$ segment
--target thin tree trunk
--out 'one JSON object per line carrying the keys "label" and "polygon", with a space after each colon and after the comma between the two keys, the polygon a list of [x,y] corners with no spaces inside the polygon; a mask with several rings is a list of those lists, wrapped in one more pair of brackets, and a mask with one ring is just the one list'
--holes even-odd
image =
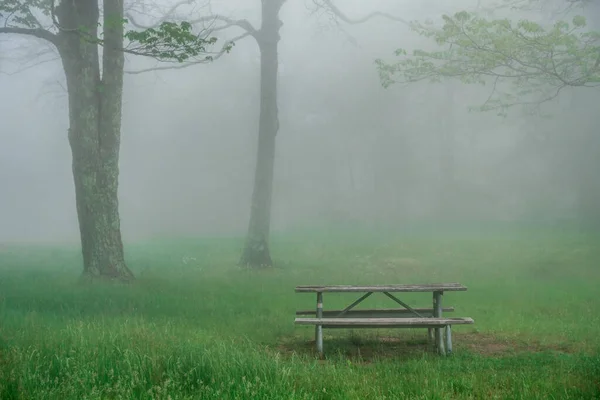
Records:
{"label": "thin tree trunk", "polygon": [[[135,278],[125,263],[120,228],[120,219],[118,209],[118,196],[119,158],[123,77],[122,31],[122,24],[118,23],[123,17],[123,0],[104,0],[104,41],[102,78],[97,44],[82,39],[80,34],[67,30],[62,32],[59,48],[67,80],[69,100],[69,139],[73,160],[72,166],[84,265],[83,278],[87,281],[97,279],[123,281],[130,281]],[[81,0],[70,4],[63,2],[56,10],[63,27],[85,27],[95,38],[97,34],[98,10],[97,0]]]}
{"label": "thin tree trunk", "polygon": [[592,134],[584,138],[583,147],[579,152],[577,163],[576,174],[573,181],[577,182],[578,208],[578,212],[581,226],[586,229],[591,229],[596,230],[600,229],[600,186],[597,175],[598,167],[598,158],[597,156],[600,152],[600,144],[596,136]]}
{"label": "thin tree trunk", "polygon": [[264,267],[273,266],[269,248],[269,240],[271,207],[275,154],[276,137],[279,127],[277,97],[278,55],[279,30],[282,24],[278,17],[279,11],[283,3],[283,0],[262,0],[262,26],[257,38],[258,45],[261,53],[260,112],[258,149],[249,226],[244,249],[240,261],[241,265],[251,267]]}

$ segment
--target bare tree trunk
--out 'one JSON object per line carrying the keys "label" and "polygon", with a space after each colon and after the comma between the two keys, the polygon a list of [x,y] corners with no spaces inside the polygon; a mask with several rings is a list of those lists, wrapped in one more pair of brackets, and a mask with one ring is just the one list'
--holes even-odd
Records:
{"label": "bare tree trunk", "polygon": [[97,44],[82,38],[81,34],[68,29],[72,27],[86,28],[92,37],[96,37],[99,12],[97,0],[80,0],[72,3],[62,2],[57,9],[58,18],[65,29],[61,32],[59,48],[67,80],[69,100],[69,139],[73,159],[72,166],[84,265],[83,278],[87,281],[97,279],[123,281],[130,281],[135,278],[125,263],[121,236],[118,203],[119,158],[124,57],[122,52],[123,42],[123,26],[120,22],[123,17],[123,0],[104,0],[104,43],[102,77],[100,70],[100,64]]}
{"label": "bare tree trunk", "polygon": [[583,139],[578,155],[578,159],[574,162],[576,166],[574,180],[577,184],[578,206],[578,212],[581,226],[587,229],[591,229],[596,230],[600,229],[600,186],[597,173],[599,168],[598,155],[600,152],[600,141],[594,132],[589,132]]}
{"label": "bare tree trunk", "polygon": [[275,155],[276,137],[279,127],[277,97],[278,58],[278,43],[280,38],[279,31],[282,23],[279,19],[278,14],[285,0],[262,0],[262,26],[257,36],[257,40],[261,54],[260,111],[258,149],[249,226],[244,249],[240,261],[241,265],[251,267],[264,267],[273,266],[269,248],[269,241],[271,206]]}

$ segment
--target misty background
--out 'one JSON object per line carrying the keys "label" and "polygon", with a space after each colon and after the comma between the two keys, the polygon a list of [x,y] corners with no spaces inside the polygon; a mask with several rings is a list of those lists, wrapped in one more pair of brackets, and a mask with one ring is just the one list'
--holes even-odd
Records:
{"label": "misty background", "polygon": [[[396,48],[431,48],[431,44],[399,23],[376,18],[360,25],[337,24],[326,14],[312,12],[310,0],[289,0],[281,11],[283,25],[279,51],[280,62],[279,91],[280,124],[275,172],[272,225],[273,231],[345,223],[400,226],[413,221],[459,221],[554,223],[574,222],[586,227],[600,221],[600,137],[598,131],[600,95],[596,89],[566,89],[556,101],[543,105],[548,118],[512,113],[508,118],[468,111],[486,100],[491,87],[468,86],[457,83],[381,87],[374,59],[393,60]],[[248,224],[256,154],[259,101],[259,54],[255,41],[248,39],[237,42],[231,53],[212,63],[187,68],[125,75],[120,191],[120,207],[124,240],[135,240],[155,236],[196,235],[235,235],[244,233]],[[0,59],[0,242],[79,241],[69,145],[67,140],[68,114],[64,78],[58,58],[39,41],[11,36],[0,41],[0,55],[18,47],[18,55]],[[339,1],[338,6],[351,16],[360,16],[378,9],[404,18],[439,22],[442,14],[476,6],[477,1],[431,1]],[[259,23],[260,1],[213,1],[213,12]],[[584,9],[590,29],[600,29],[600,4]],[[158,65],[155,61],[127,56],[129,72]],[[536,13],[537,19],[550,22],[551,13]],[[32,60],[27,55],[44,53],[43,62]],[[218,38],[227,39],[238,33],[233,30]]]}

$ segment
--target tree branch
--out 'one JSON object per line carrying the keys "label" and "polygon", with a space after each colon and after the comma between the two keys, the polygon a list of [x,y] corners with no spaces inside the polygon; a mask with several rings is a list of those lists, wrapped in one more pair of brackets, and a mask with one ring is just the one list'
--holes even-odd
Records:
{"label": "tree branch", "polygon": [[[478,83],[485,84],[493,79],[493,88],[487,100],[478,108],[482,111],[499,110],[503,116],[508,108],[516,106],[537,106],[555,99],[564,88],[596,86],[600,83],[600,51],[596,44],[599,32],[582,32],[585,22],[579,15],[573,18],[572,26],[561,20],[549,29],[530,21],[521,20],[516,24],[507,19],[489,21],[474,14],[462,11],[452,16],[444,16],[445,24],[441,29],[429,29],[415,23],[414,30],[422,36],[432,39],[439,45],[446,45],[445,49],[434,51],[415,50],[410,57],[404,49],[398,49],[395,55],[403,57],[397,64],[386,64],[376,59],[383,87],[387,87],[396,82],[415,82],[427,79],[438,82],[445,78],[459,78],[463,83],[472,84]],[[498,83],[512,85],[512,91],[502,92],[497,90]]]}
{"label": "tree branch", "polygon": [[34,29],[15,27],[0,27],[0,34],[15,34],[33,36],[50,42],[55,45],[58,43],[58,39],[56,35],[52,33],[47,30],[39,28]]}
{"label": "tree branch", "polygon": [[241,28],[245,31],[250,35],[255,36],[257,32],[257,30],[247,19],[235,20],[224,16],[218,15],[199,18],[194,20],[190,20],[189,23],[194,24],[198,24],[202,23],[219,21],[225,23],[225,25],[212,29],[214,30],[222,30],[234,26]]}
{"label": "tree branch", "polygon": [[[346,23],[351,24],[358,24],[363,23],[375,17],[379,17],[402,23],[408,26],[410,26],[409,22],[401,18],[394,16],[390,14],[377,11],[369,14],[361,18],[355,19],[350,18],[344,13],[334,4],[333,5],[333,0],[312,0],[318,7],[323,7],[327,8],[336,16]],[[318,1],[323,2],[319,5]]]}
{"label": "tree branch", "polygon": [[44,60],[19,68],[17,71],[13,72],[8,72],[0,71],[0,73],[2,73],[5,75],[11,76],[19,74],[25,71],[30,69],[35,68],[41,65],[58,61],[61,59],[59,57],[55,57],[53,58]]}
{"label": "tree branch", "polygon": [[198,60],[182,64],[166,66],[155,67],[138,70],[128,70],[124,71],[126,74],[135,75],[153,71],[169,70],[182,69],[190,67],[194,65],[201,64],[205,64],[213,61],[219,58],[228,52],[231,47],[235,42],[240,40],[251,35],[252,34],[248,32],[244,32],[244,33],[232,39],[227,41],[223,46],[221,51],[214,56],[209,56],[203,59]]}
{"label": "tree branch", "polygon": [[[194,20],[187,20],[191,24],[197,24],[209,22],[213,23],[217,21],[225,23],[225,25],[211,29],[214,31],[223,30],[232,26],[236,26],[244,30],[252,35],[256,34],[257,30],[247,19],[236,20],[220,15],[214,15],[199,18]],[[176,10],[183,5],[193,4],[194,0],[182,0],[171,7],[159,21],[154,24],[149,26],[143,25],[136,21],[136,20],[131,13],[127,13],[126,16],[130,23],[134,26],[140,29],[149,29],[158,27],[161,23],[166,21],[174,15]]]}
{"label": "tree branch", "polygon": [[[236,20],[220,15],[212,15],[190,20],[186,20],[186,22],[192,25],[210,23],[209,27],[206,27],[202,30],[213,32],[221,31],[233,27],[239,27],[245,31],[244,35],[236,37],[234,40],[238,40],[248,36],[252,36],[256,38],[257,30],[247,19]],[[134,26],[140,29],[153,29],[159,26],[172,16],[178,7],[187,4],[192,4],[195,0],[182,0],[173,6],[157,23],[150,26],[143,25],[137,22],[131,14],[126,14],[128,21]],[[218,26],[212,26],[217,21],[225,23],[224,25]],[[223,54],[219,53],[219,57]]]}
{"label": "tree branch", "polygon": [[193,4],[195,0],[182,0],[175,4],[153,25],[147,26],[141,24],[136,21],[132,14],[126,12],[126,17],[132,25],[138,28],[143,29],[149,29],[158,27],[162,22],[164,22],[173,16],[176,10],[180,7],[184,5],[189,5]]}

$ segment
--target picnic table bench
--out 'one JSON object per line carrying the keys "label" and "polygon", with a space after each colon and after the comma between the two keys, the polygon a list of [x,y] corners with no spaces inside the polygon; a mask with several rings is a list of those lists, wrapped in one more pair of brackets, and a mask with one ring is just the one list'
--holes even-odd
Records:
{"label": "picnic table bench", "polygon": [[[428,328],[429,336],[439,354],[446,355],[452,353],[451,326],[459,324],[474,324],[473,319],[468,317],[458,318],[446,318],[442,316],[444,312],[454,312],[454,307],[442,307],[442,297],[444,292],[453,291],[467,291],[466,287],[458,283],[442,283],[438,284],[408,285],[384,285],[364,286],[342,285],[312,286],[297,286],[294,290],[298,293],[316,293],[317,297],[316,310],[301,310],[296,312],[295,324],[302,325],[314,325],[317,351],[323,356],[323,328]],[[364,293],[361,297],[342,310],[323,310],[323,296],[324,292],[333,293]],[[396,297],[391,293],[409,293],[412,292],[433,292],[433,308],[413,308]],[[374,293],[382,293],[404,308],[353,309],[359,304]],[[313,316],[308,318],[303,316]]]}

